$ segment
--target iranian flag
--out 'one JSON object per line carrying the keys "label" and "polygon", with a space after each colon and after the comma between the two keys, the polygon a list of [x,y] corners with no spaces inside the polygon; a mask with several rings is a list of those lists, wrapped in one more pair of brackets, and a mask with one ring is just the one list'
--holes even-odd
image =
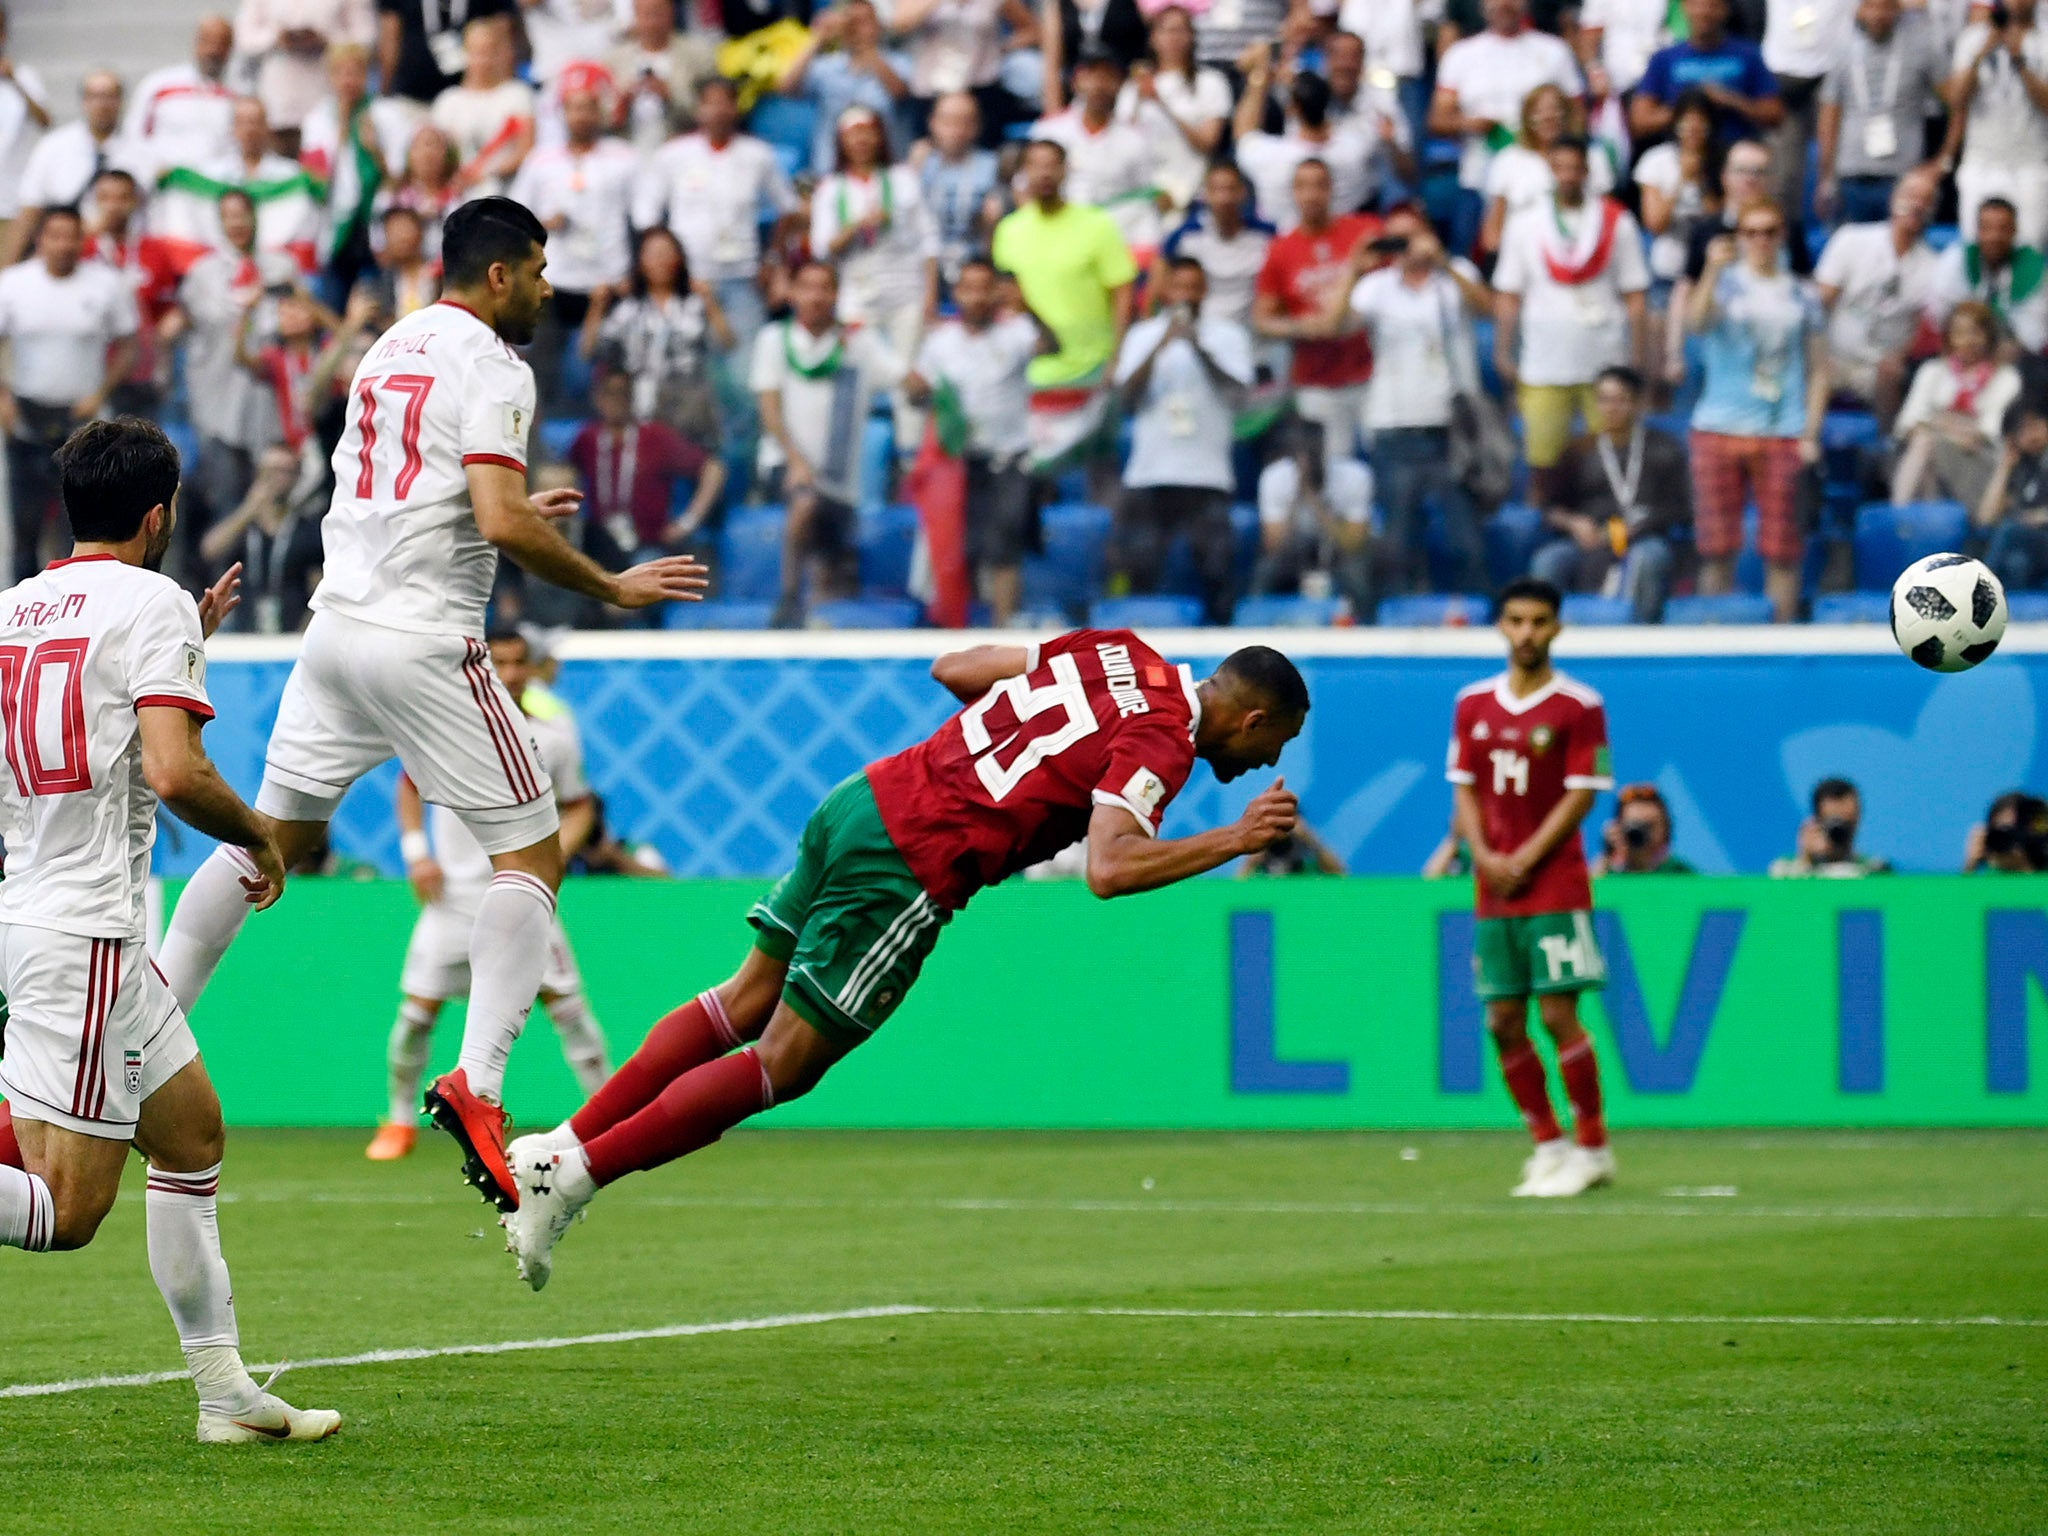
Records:
{"label": "iranian flag", "polygon": [[162,243],[180,275],[200,257],[222,244],[218,207],[221,197],[232,188],[246,193],[254,204],[257,225],[256,246],[261,251],[282,250],[293,256],[304,271],[313,271],[317,263],[316,239],[324,214],[320,185],[301,168],[271,180],[238,183],[219,179],[189,168],[179,167],[163,172],[150,208],[151,233]]}

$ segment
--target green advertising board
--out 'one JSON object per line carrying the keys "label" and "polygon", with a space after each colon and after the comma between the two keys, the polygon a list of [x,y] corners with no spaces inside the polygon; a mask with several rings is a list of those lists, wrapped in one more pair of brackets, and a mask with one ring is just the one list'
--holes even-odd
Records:
{"label": "green advertising board", "polygon": [[[842,1064],[810,1099],[773,1111],[774,1124],[845,1127],[1457,1127],[1513,1124],[1469,988],[1469,886],[1461,882],[1305,879],[1250,882],[1210,880],[1104,904],[1073,883],[1016,883],[985,893],[948,928],[917,989],[881,1034]],[[2047,1037],[2041,1025],[2048,971],[2048,881],[2011,877],[1784,883],[1674,878],[1600,885],[1610,988],[1589,1007],[1614,1125],[2016,1125],[2048,1121]],[[404,885],[299,880],[276,909],[251,920],[192,1021],[233,1124],[370,1125],[384,1102],[383,1054],[414,905]],[[599,1020],[622,1055],[667,1008],[729,975],[750,940],[742,919],[758,883],[579,880],[566,887],[561,904]],[[556,1119],[575,1106],[574,1087],[538,1012],[514,1055],[507,1100],[522,1124]],[[458,1003],[443,1018],[434,1060],[452,1064],[460,1028]]]}

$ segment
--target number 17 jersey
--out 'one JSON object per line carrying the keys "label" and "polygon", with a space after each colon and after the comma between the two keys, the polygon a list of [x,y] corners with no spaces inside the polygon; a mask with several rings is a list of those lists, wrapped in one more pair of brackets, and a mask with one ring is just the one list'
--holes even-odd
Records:
{"label": "number 17 jersey", "polygon": [[1049,857],[1084,837],[1095,805],[1113,805],[1129,811],[1148,835],[1156,835],[1163,812],[1192,770],[1200,704],[1189,668],[1170,664],[1128,630],[1080,630],[1029,648],[1025,673],[1002,681],[915,747],[870,765],[866,773],[888,836],[934,903],[958,911],[976,891]]}
{"label": "number 17 jersey", "polygon": [[311,605],[395,630],[438,635],[482,636],[497,553],[477,528],[467,482],[468,465],[495,463],[524,476],[536,401],[532,370],[494,330],[463,305],[443,299],[398,321],[372,345],[351,382],[345,428],[332,460],[336,483],[330,510],[322,524],[325,568]]}

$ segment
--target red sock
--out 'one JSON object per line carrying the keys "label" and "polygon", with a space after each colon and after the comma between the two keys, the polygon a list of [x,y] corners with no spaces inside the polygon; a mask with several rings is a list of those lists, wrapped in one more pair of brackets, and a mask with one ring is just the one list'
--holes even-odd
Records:
{"label": "red sock", "polygon": [[751,1047],[696,1067],[669,1084],[649,1106],[583,1144],[593,1182],[601,1187],[630,1172],[646,1170],[687,1155],[718,1140],[725,1131],[773,1104],[773,1094],[758,1055]]}
{"label": "red sock", "polygon": [[1503,1078],[1534,1140],[1539,1143],[1559,1139],[1563,1133],[1549,1100],[1543,1066],[1533,1047],[1525,1043],[1511,1050],[1502,1048],[1500,1062]]}
{"label": "red sock", "polygon": [[0,1100],[0,1164],[23,1170],[25,1165],[22,1153],[11,1123],[11,1110],[6,1102]]}
{"label": "red sock", "polygon": [[579,1141],[586,1143],[646,1108],[674,1081],[692,1069],[719,1058],[741,1043],[715,990],[707,991],[664,1016],[650,1031],[637,1051],[596,1091],[568,1122]]}
{"label": "red sock", "polygon": [[1606,1146],[1607,1139],[1602,1112],[1602,1100],[1597,1061],[1590,1035],[1583,1035],[1579,1040],[1558,1051],[1558,1067],[1575,1123],[1575,1139],[1580,1146],[1595,1149]]}

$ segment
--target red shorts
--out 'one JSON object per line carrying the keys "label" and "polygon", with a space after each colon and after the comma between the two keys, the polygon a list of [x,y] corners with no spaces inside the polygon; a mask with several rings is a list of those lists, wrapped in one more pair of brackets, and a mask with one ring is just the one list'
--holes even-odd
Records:
{"label": "red shorts", "polygon": [[1804,556],[1804,536],[1797,505],[1797,486],[1802,467],[1799,439],[1739,436],[1692,431],[1689,438],[1697,551],[1705,559],[1724,559],[1738,555],[1743,543],[1743,518],[1746,502],[1754,500],[1759,516],[1758,551],[1767,563],[1798,563]]}

